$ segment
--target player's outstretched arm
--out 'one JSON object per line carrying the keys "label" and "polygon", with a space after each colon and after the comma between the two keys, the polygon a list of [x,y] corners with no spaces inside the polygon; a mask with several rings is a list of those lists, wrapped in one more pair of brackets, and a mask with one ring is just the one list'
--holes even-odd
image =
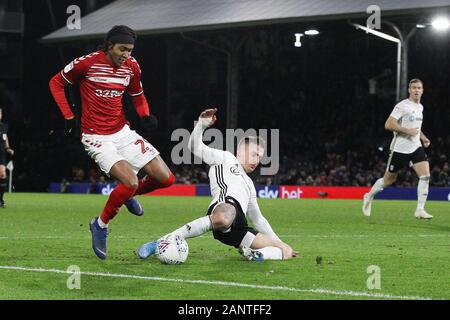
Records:
{"label": "player's outstretched arm", "polygon": [[282,242],[276,234],[267,220],[263,215],[260,209],[256,199],[252,197],[249,202],[249,204],[247,212],[247,216],[252,223],[254,227],[257,231],[266,235],[271,239]]}
{"label": "player's outstretched arm", "polygon": [[[293,250],[289,245],[285,243],[278,237],[265,217],[263,216],[255,197],[250,198],[249,206],[247,212],[247,216],[253,225],[255,230],[259,232],[260,237],[257,236],[252,244],[252,249],[254,245],[260,248],[267,246],[274,246],[280,248],[283,252],[283,259],[290,259],[298,256],[298,252]],[[261,240],[255,242],[257,239]]]}
{"label": "player's outstretched arm", "polygon": [[213,165],[223,163],[226,153],[225,151],[220,150],[208,147],[203,142],[203,133],[205,129],[213,125],[217,120],[215,113],[217,112],[217,108],[212,109],[207,109],[203,111],[200,115],[197,123],[194,128],[192,132],[188,143],[188,147],[191,152],[196,156],[202,159],[206,164]]}

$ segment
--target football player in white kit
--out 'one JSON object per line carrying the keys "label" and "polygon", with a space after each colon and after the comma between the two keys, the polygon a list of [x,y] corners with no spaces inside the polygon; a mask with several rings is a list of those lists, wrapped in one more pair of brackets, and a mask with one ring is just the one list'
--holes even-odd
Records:
{"label": "football player in white kit", "polygon": [[[239,248],[239,252],[248,260],[255,261],[291,259],[299,254],[289,246],[281,241],[261,212],[257,202],[256,190],[252,181],[247,174],[256,169],[264,152],[263,142],[257,137],[244,137],[238,145],[236,156],[229,152],[208,147],[203,142],[203,131],[215,123],[217,109],[207,109],[200,114],[199,120],[190,137],[188,149],[210,166],[209,175],[212,199],[206,216],[197,219],[186,224],[172,233],[177,234],[186,239],[198,236],[212,230],[214,238],[225,244]],[[147,258],[155,252],[156,246],[156,240],[143,245],[138,249],[137,254],[141,259]],[[248,226],[247,218],[252,222],[254,229]]]}
{"label": "football player in white kit", "polygon": [[381,192],[386,187],[394,183],[401,168],[407,165],[413,168],[419,178],[418,188],[417,186],[418,202],[414,217],[421,219],[431,219],[434,217],[427,213],[424,208],[428,194],[430,175],[429,163],[423,147],[428,148],[430,144],[430,140],[425,136],[421,129],[423,118],[423,107],[420,103],[421,97],[423,93],[423,84],[421,80],[417,79],[412,79],[409,83],[409,98],[401,101],[397,104],[387,120],[384,127],[389,131],[393,131],[394,135],[390,148],[390,154],[384,176],[376,181],[369,192],[364,195],[362,210],[365,216],[370,216],[372,201],[377,193]]}

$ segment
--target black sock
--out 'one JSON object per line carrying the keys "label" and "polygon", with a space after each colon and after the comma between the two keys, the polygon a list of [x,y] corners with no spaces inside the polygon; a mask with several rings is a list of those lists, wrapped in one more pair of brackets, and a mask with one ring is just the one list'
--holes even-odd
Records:
{"label": "black sock", "polygon": [[0,202],[2,203],[4,202],[3,198],[5,190],[6,192],[7,186],[7,179],[0,179]]}

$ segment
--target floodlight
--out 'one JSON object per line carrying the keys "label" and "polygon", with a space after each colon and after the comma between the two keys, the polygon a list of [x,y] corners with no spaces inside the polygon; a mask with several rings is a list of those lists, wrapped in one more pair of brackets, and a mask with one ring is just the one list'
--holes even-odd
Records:
{"label": "floodlight", "polygon": [[319,33],[319,31],[314,29],[310,29],[310,30],[305,31],[305,35],[311,36],[318,35]]}
{"label": "floodlight", "polygon": [[437,30],[438,31],[444,31],[448,30],[450,26],[450,22],[448,18],[444,17],[438,17],[433,20],[431,24],[433,28]]}

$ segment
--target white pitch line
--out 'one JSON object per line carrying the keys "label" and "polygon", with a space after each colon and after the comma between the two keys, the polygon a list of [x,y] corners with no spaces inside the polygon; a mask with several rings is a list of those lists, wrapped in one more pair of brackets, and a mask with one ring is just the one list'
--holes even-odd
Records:
{"label": "white pitch line", "polygon": [[[450,237],[450,234],[408,234],[394,235],[396,234],[388,235],[350,235],[352,234],[342,235],[337,234],[335,235],[300,235],[302,234],[294,235],[278,235],[282,238],[320,238],[324,239],[345,238],[353,238],[357,239],[362,238],[388,238],[392,237],[399,238],[446,238]],[[90,235],[85,236],[80,236],[76,237],[66,236],[6,236],[0,237],[0,240],[37,240],[78,239],[91,239]],[[117,236],[111,235],[110,238],[117,239],[143,239],[143,237],[139,237]],[[156,239],[162,235],[149,235],[145,240],[152,239]],[[197,238],[211,238],[211,235],[202,235]]]}
{"label": "white pitch line", "polygon": [[[214,285],[223,286],[247,288],[280,291],[297,292],[317,294],[323,294],[343,296],[364,297],[383,299],[417,300],[433,300],[432,298],[417,296],[401,296],[386,294],[346,291],[339,291],[324,289],[303,289],[281,286],[257,285],[233,282],[219,281],[195,280],[168,278],[121,274],[102,273],[90,272],[80,272],[80,275],[100,277],[135,279],[151,281],[155,281],[172,282],[194,284]],[[72,272],[68,272],[65,270],[23,267],[15,266],[0,266],[0,269],[7,270],[13,270],[35,272],[42,272],[62,274],[73,274]]]}
{"label": "white pitch line", "polygon": [[[57,239],[77,239],[76,237],[58,236],[13,236],[7,237],[9,236],[2,236],[4,237],[0,237],[0,240],[39,240],[50,239],[48,240]],[[81,239],[81,237],[77,238],[80,239]]]}
{"label": "white pitch line", "polygon": [[450,237],[450,234],[402,234],[398,235],[394,234],[386,235],[350,235],[352,234],[345,235],[341,235],[338,234],[334,235],[280,235],[280,237],[289,238],[289,237],[294,238],[309,238],[307,237],[314,238],[370,238],[375,237],[380,238],[380,237],[384,238],[395,237],[407,238],[424,237],[437,237],[441,238],[446,237]]}

